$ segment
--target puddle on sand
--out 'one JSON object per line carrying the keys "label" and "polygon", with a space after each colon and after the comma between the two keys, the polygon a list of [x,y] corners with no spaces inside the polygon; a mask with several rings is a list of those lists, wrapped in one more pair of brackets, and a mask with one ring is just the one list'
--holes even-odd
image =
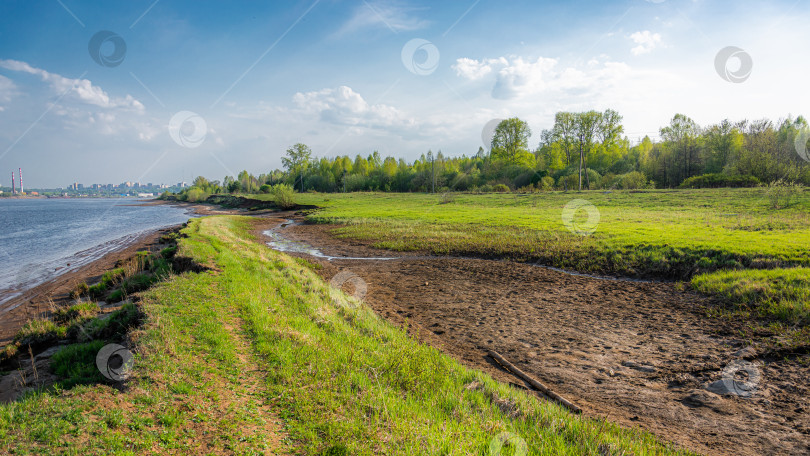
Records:
{"label": "puddle on sand", "polygon": [[287,239],[279,233],[280,230],[296,223],[292,220],[288,220],[274,228],[262,232],[272,240],[266,244],[275,250],[287,253],[297,253],[304,254],[324,259],[328,261],[337,260],[395,260],[401,257],[357,257],[335,256],[326,255],[319,250],[304,242]]}

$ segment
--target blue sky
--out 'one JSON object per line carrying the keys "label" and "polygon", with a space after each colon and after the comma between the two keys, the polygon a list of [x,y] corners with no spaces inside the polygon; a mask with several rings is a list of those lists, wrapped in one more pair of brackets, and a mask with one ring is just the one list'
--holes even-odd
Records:
{"label": "blue sky", "polygon": [[[551,127],[555,111],[616,108],[624,117],[626,133],[632,139],[655,134],[676,112],[687,114],[704,126],[728,118],[735,120],[805,114],[810,98],[807,88],[810,1],[740,2],[657,0],[543,2],[478,0],[446,2],[368,0],[364,1],[242,2],[156,0],[117,2],[3,0],[0,11],[0,184],[9,185],[8,171],[23,166],[27,187],[63,187],[74,181],[87,184],[128,181],[173,183],[199,174],[218,179],[245,169],[257,174],[280,167],[285,148],[299,141],[309,144],[317,156],[368,154],[375,151],[412,160],[431,148],[451,155],[474,154],[481,145],[481,129],[492,119],[518,116],[528,121],[534,133],[530,144],[535,148],[542,130]],[[751,58],[750,74],[734,56],[723,69],[742,75],[736,83],[723,78],[714,64],[719,50],[734,45]],[[127,46],[122,60],[115,66],[102,60],[116,49],[116,41]],[[88,46],[100,30],[116,37],[103,42],[92,57]]]}

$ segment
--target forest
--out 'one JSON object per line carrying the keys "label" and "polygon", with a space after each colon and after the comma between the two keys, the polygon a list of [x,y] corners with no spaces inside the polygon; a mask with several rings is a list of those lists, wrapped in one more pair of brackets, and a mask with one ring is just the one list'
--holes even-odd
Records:
{"label": "forest", "polygon": [[775,122],[767,119],[735,121],[725,120],[713,125],[701,126],[686,115],[676,114],[666,126],[660,128],[660,140],[654,141],[648,135],[635,145],[625,136],[621,115],[614,110],[580,112],[560,112],[555,115],[553,127],[540,131],[538,145],[532,149],[532,131],[527,122],[515,117],[501,121],[494,130],[490,150],[480,147],[475,154],[453,157],[429,150],[412,162],[393,157],[382,157],[377,150],[367,155],[327,157],[318,158],[307,145],[300,143],[290,146],[282,160],[284,168],[255,176],[244,170],[237,177],[227,176],[220,182],[199,176],[184,194],[188,199],[197,200],[216,193],[250,193],[269,192],[273,185],[286,184],[301,192],[352,192],[356,191],[421,192],[471,191],[476,192],[665,188],[749,187],[776,183],[810,185],[810,161],[807,150],[810,129],[804,117],[786,117]]}

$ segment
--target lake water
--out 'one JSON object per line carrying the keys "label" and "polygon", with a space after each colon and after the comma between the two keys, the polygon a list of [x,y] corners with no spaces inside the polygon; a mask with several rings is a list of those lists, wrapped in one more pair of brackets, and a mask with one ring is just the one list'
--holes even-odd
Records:
{"label": "lake water", "polygon": [[192,216],[184,209],[166,205],[138,205],[144,202],[133,199],[15,199],[2,198],[0,202],[0,305],[18,295],[23,291],[69,271],[74,270],[99,258],[104,254],[122,247],[146,232],[183,223]]}

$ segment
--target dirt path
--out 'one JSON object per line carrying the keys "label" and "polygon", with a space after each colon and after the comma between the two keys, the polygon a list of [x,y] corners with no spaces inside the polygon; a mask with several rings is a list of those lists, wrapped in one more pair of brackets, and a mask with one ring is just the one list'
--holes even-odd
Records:
{"label": "dirt path", "polygon": [[[486,371],[503,381],[518,381],[492,364],[485,352],[491,348],[581,407],[587,416],[601,416],[629,427],[638,426],[679,445],[698,452],[717,455],[806,454],[810,451],[810,401],[808,397],[808,357],[787,361],[761,360],[745,340],[736,338],[736,323],[705,317],[706,298],[677,290],[674,284],[600,280],[507,261],[435,258],[409,254],[390,261],[326,260],[300,254],[322,265],[321,275],[328,280],[341,270],[349,269],[367,283],[366,302],[381,315],[398,325],[407,321],[425,342],[438,346],[467,365]],[[375,257],[401,255],[373,249],[361,242],[336,239],[329,234],[330,226],[294,225],[283,229],[284,236],[308,242],[330,256]],[[713,394],[704,387],[725,377],[726,384],[744,391],[753,386],[752,398]],[[277,226],[283,219],[268,218],[264,229]]]}

